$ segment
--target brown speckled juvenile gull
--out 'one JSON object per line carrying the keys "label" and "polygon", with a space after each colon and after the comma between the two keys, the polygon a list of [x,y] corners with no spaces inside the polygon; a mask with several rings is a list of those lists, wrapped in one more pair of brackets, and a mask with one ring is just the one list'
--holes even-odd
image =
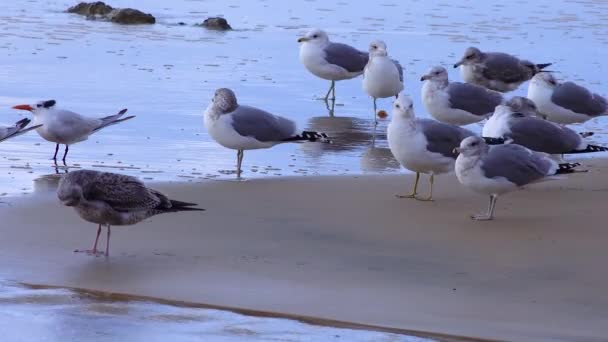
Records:
{"label": "brown speckled juvenile gull", "polygon": [[97,234],[92,250],[83,251],[93,255],[104,254],[97,251],[97,245],[102,225],[107,226],[107,238],[105,255],[109,256],[109,243],[112,225],[132,225],[152,216],[163,213],[183,211],[201,211],[205,209],[193,208],[196,204],[172,200],[158,191],[148,188],[135,177],[118,174],[88,170],[79,170],[68,173],[61,179],[57,192],[58,197],[62,204],[73,207],[84,220],[98,224]]}
{"label": "brown speckled juvenile gull", "polygon": [[22,119],[14,124],[13,126],[4,127],[0,127],[0,142],[1,142],[10,138],[15,137],[42,126],[43,125],[37,125],[27,128],[25,127],[30,123],[31,119]]}

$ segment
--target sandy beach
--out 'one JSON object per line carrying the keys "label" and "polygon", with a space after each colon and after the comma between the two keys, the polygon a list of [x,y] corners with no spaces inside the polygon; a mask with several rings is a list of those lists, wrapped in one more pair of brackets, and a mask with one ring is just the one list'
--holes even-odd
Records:
{"label": "sandy beach", "polygon": [[211,181],[196,184],[178,183],[156,184],[156,188],[183,200],[197,202],[208,211],[200,213],[169,214],[153,218],[137,226],[113,229],[112,253],[110,260],[72,253],[75,248],[90,247],[97,227],[81,220],[70,208],[61,207],[51,192],[15,198],[5,198],[1,208],[0,266],[6,278],[26,283],[61,286],[333,320],[408,330],[477,338],[536,341],[553,340],[601,341],[608,333],[606,323],[608,274],[602,271],[608,237],[603,216],[608,180],[608,160],[588,159],[583,166],[591,171],[562,180],[543,183],[499,199],[495,222],[472,222],[467,215],[486,208],[487,198],[460,187],[453,175],[437,178],[435,202],[429,203],[394,198],[396,191],[408,191],[413,179],[412,175],[279,178],[242,181]]}

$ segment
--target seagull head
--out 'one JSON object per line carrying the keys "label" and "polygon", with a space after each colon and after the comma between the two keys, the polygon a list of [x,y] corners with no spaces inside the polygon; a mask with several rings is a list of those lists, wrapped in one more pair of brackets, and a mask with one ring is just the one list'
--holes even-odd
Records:
{"label": "seagull head", "polygon": [[413,108],[413,102],[411,98],[407,95],[400,93],[397,98],[393,103],[393,107],[392,112],[394,118],[398,118],[413,119],[415,118],[415,114]]}
{"label": "seagull head", "polygon": [[533,116],[537,115],[537,107],[533,101],[527,98],[520,96],[514,96],[505,103],[506,106],[509,107],[512,112],[520,113],[529,116]]}
{"label": "seagull head", "polygon": [[456,68],[462,65],[467,65],[476,63],[480,62],[483,54],[478,48],[472,47],[468,47],[465,51],[461,60],[454,64],[454,68]]}
{"label": "seagull head", "polygon": [[56,104],[56,100],[48,100],[46,101],[40,101],[33,105],[26,104],[18,105],[11,107],[14,109],[22,110],[26,110],[31,112],[35,114],[40,112],[54,108]]}
{"label": "seagull head", "polygon": [[485,141],[482,137],[476,136],[470,136],[461,141],[460,146],[454,149],[454,153],[458,153],[464,156],[469,157],[481,155],[487,152],[489,148]]}
{"label": "seagull head", "polygon": [[329,38],[326,32],[320,29],[312,29],[303,36],[298,39],[299,44],[300,43],[308,43],[322,45],[329,43]]}
{"label": "seagull head", "polygon": [[437,82],[446,83],[448,82],[448,75],[447,71],[444,67],[440,66],[436,66],[432,68],[431,68],[427,73],[421,77],[421,81],[426,81],[428,80]]}
{"label": "seagull head", "polygon": [[375,40],[370,43],[369,48],[369,52],[370,56],[387,56],[387,47],[385,42],[380,40]]}
{"label": "seagull head", "polygon": [[547,88],[552,89],[556,88],[559,84],[559,83],[553,75],[552,73],[548,72],[539,72],[531,79],[531,83],[532,83],[539,86]]}
{"label": "seagull head", "polygon": [[238,106],[238,105],[235,93],[231,89],[225,88],[218,88],[215,92],[212,102],[213,107],[217,110],[222,114],[233,112]]}
{"label": "seagull head", "polygon": [[78,184],[71,182],[64,176],[61,180],[57,191],[57,195],[62,204],[66,206],[74,206],[78,205],[83,197],[83,192],[82,187]]}

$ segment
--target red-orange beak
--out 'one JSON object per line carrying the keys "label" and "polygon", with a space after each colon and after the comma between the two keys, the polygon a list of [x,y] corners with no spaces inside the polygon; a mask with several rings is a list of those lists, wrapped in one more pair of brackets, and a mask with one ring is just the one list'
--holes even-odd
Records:
{"label": "red-orange beak", "polygon": [[25,110],[30,111],[30,112],[34,110],[30,105],[24,104],[22,105],[17,105],[11,108],[14,108],[12,109]]}

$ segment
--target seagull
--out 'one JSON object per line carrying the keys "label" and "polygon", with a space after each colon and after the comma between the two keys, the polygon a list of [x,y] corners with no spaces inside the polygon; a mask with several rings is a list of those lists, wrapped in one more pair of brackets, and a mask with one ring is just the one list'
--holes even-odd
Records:
{"label": "seagull", "polygon": [[485,142],[483,138],[474,136],[465,138],[454,151],[459,154],[456,160],[455,169],[457,177],[461,184],[477,192],[490,195],[490,200],[487,213],[470,216],[475,220],[492,220],[497,199],[499,195],[516,190],[528,184],[549,179],[555,175],[577,172],[574,168],[581,164],[575,163],[558,163],[552,159],[547,154],[530,150],[520,145],[514,144],[499,145],[490,147]]}
{"label": "seagull", "polygon": [[34,129],[38,128],[43,125],[37,125],[26,128],[26,126],[30,123],[30,119],[25,118],[16,122],[13,126],[5,127],[0,127],[0,142],[1,142],[10,138],[18,136]]}
{"label": "seagull", "polygon": [[[453,172],[456,156],[452,151],[458,147],[464,138],[475,135],[472,131],[467,130],[458,126],[427,119],[416,118],[413,108],[413,102],[409,96],[400,94],[393,104],[392,117],[387,129],[387,138],[389,147],[396,160],[407,169],[416,172],[414,187],[412,193],[407,195],[396,195],[400,198],[412,198],[424,201],[432,201],[434,175]],[[417,190],[420,173],[430,174],[430,191],[427,198],[417,198]]]}
{"label": "seagull", "polygon": [[231,90],[226,88],[219,88],[215,93],[211,103],[204,113],[204,122],[210,136],[217,142],[224,147],[237,150],[237,177],[240,178],[244,150],[261,149],[268,148],[281,143],[303,141],[331,143],[326,134],[308,131],[304,131],[298,134],[296,130],[296,125],[292,120],[272,114],[257,108],[238,104],[235,93]]}
{"label": "seagull", "polygon": [[436,119],[446,123],[458,125],[465,125],[478,122],[490,116],[493,112],[496,106],[503,102],[503,97],[501,93],[474,84],[455,82],[449,82],[447,70],[439,65],[430,69],[428,73],[422,76],[421,81],[425,81],[422,88],[422,101],[427,111]]}
{"label": "seagull", "polygon": [[[78,251],[74,252],[85,252],[96,256],[101,254],[109,257],[109,247],[111,231],[111,226],[133,225],[155,215],[172,212],[187,211],[204,211],[200,208],[193,208],[196,204],[172,200],[158,191],[148,188],[135,177],[112,173],[87,170],[78,170],[65,174],[60,181],[56,195],[63,205],[73,207],[81,218],[89,222],[98,224],[98,229],[92,250]],[[107,227],[106,253],[96,251],[102,225]]]}
{"label": "seagull", "polygon": [[460,72],[465,82],[479,85],[495,91],[506,92],[512,91],[518,88],[520,84],[530,79],[535,75],[545,68],[551,65],[551,63],[535,64],[529,61],[519,59],[509,54],[496,52],[483,52],[473,46],[466,49],[461,60],[454,65],[454,68],[460,67]]}
{"label": "seagull", "polygon": [[122,117],[128,109],[124,109],[114,115],[100,118],[94,118],[86,117],[70,111],[56,108],[56,100],[40,101],[33,106],[26,104],[18,105],[13,107],[14,109],[30,111],[34,117],[34,125],[42,125],[36,129],[38,133],[45,140],[56,143],[55,153],[52,159],[56,161],[59,145],[64,143],[65,147],[64,155],[61,161],[65,162],[69,147],[71,145],[88,139],[90,135],[106,127],[134,118],[135,116]]}
{"label": "seagull", "polygon": [[324,99],[326,102],[332,92],[332,100],[335,100],[335,81],[350,79],[354,78],[362,74],[364,68],[368,61],[368,54],[345,44],[331,42],[326,32],[319,29],[313,29],[298,39],[298,43],[301,43],[300,47],[299,56],[301,62],[306,67],[308,71],[320,78],[331,81],[330,87]]}
{"label": "seagull", "polygon": [[[517,108],[527,107],[531,108],[534,104],[531,100],[521,97],[513,97],[507,104],[515,103],[514,108],[508,105],[498,105],[494,113],[483,127],[482,133],[484,137],[502,138],[535,151],[551,154],[566,154],[596,152],[601,152],[608,151],[608,148],[601,146],[588,144],[581,135],[568,127],[551,122],[524,112],[526,111],[517,111]],[[526,102],[526,106],[521,104]]]}
{"label": "seagull", "polygon": [[383,41],[377,40],[370,43],[369,50],[369,60],[364,70],[363,87],[364,91],[373,98],[374,112],[374,120],[377,125],[376,110],[377,112],[376,98],[385,98],[393,96],[397,97],[399,93],[403,90],[403,70],[399,63],[393,60],[388,57],[386,44]]}
{"label": "seagull", "polygon": [[528,88],[528,98],[532,100],[538,108],[538,111],[549,120],[557,123],[564,124],[581,123],[593,118],[604,115],[608,115],[608,100],[600,95],[593,93],[587,89],[572,82],[559,83],[551,73],[544,72],[536,75],[532,78]]}

